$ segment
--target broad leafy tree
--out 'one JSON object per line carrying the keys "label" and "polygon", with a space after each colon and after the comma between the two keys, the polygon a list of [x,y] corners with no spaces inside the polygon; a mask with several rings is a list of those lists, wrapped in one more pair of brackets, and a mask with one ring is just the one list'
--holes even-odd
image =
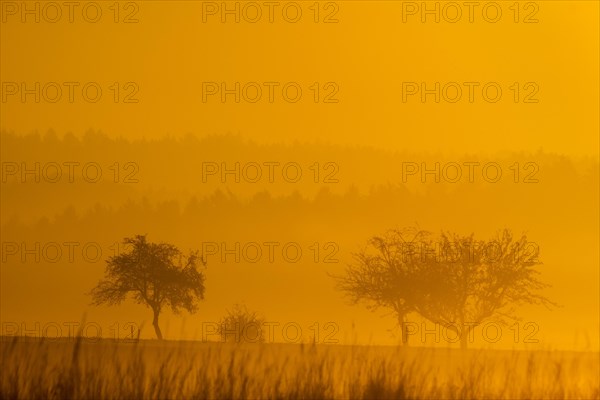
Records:
{"label": "broad leafy tree", "polygon": [[177,314],[183,309],[191,313],[197,311],[198,301],[204,299],[205,285],[205,276],[198,269],[198,262],[205,264],[203,259],[195,252],[185,255],[174,245],[166,243],[154,243],[147,241],[146,236],[138,235],[132,238],[124,238],[124,246],[130,250],[108,258],[105,276],[91,292],[94,306],[103,304],[114,305],[120,304],[129,297],[139,304],[144,304],[153,311],[153,324],[158,340],[163,338],[159,324],[159,316],[164,307],[170,307],[173,312]]}

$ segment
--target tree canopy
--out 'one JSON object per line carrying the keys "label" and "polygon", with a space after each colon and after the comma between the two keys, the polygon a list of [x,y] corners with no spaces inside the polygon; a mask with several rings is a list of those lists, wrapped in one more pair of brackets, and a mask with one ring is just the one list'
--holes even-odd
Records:
{"label": "tree canopy", "polygon": [[158,322],[159,315],[163,308],[168,307],[177,315],[182,309],[192,313],[197,311],[198,301],[204,299],[205,285],[205,275],[197,269],[198,261],[205,265],[204,260],[195,252],[185,255],[174,245],[166,243],[153,243],[146,240],[146,235],[138,235],[132,238],[125,238],[123,243],[130,250],[108,258],[105,276],[91,292],[94,306],[103,304],[114,305],[121,304],[129,295],[139,304],[143,304],[153,310],[153,325],[158,338],[162,340],[162,334]]}

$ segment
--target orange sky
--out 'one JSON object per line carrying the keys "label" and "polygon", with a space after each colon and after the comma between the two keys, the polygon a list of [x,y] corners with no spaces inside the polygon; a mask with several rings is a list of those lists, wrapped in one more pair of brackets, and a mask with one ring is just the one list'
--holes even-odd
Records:
{"label": "orange sky", "polygon": [[[304,326],[338,317],[344,329],[340,336],[352,342],[354,321],[361,328],[361,341],[393,342],[388,331],[394,320],[345,303],[325,272],[339,271],[366,239],[389,228],[420,223],[432,230],[477,231],[482,237],[506,226],[529,233],[541,243],[551,294],[566,306],[554,312],[525,308],[525,318],[538,318],[545,324],[539,336],[563,347],[581,348],[590,336],[597,347],[598,305],[598,207],[597,174],[599,137],[599,4],[594,1],[501,2],[498,23],[488,2],[481,2],[469,21],[469,8],[461,6],[462,19],[455,23],[445,21],[454,15],[449,2],[427,2],[430,8],[439,3],[440,23],[434,23],[435,15],[421,13],[422,2],[379,1],[279,2],[270,23],[267,3],[240,2],[240,23],[234,23],[235,15],[221,15],[222,2],[152,1],[121,2],[116,16],[113,2],[81,2],[70,21],[67,7],[59,18],[47,3],[0,2],[0,129],[17,135],[54,130],[60,139],[69,131],[80,137],[91,128],[114,138],[122,135],[133,143],[100,142],[95,154],[94,135],[82,142],[81,157],[107,165],[135,161],[139,166],[140,185],[3,185],[3,240],[94,240],[111,243],[145,231],[151,240],[169,240],[187,249],[202,240],[291,240],[341,243],[340,263],[330,270],[313,265],[287,269],[281,274],[262,265],[263,281],[249,269],[218,265],[209,272],[209,295],[190,324],[220,317],[235,301],[245,301],[276,321],[303,320]],[[311,200],[281,206],[289,218],[278,220],[269,215],[276,206],[262,202],[264,218],[242,222],[224,207],[222,227],[219,213],[210,214],[212,226],[178,225],[169,220],[195,196],[201,199],[219,189],[247,199],[264,190],[276,196],[297,192],[311,199],[326,185],[309,182],[249,185],[201,184],[199,161],[302,161],[304,166],[335,161],[339,166],[340,184],[328,186],[341,204],[314,210],[313,220],[299,213]],[[56,266],[68,284],[53,279],[54,266],[25,266],[10,262],[2,267],[2,313],[12,320],[79,320],[84,312],[106,323],[111,317],[139,321],[141,308],[129,304],[118,310],[89,308],[83,292],[102,276],[103,264],[73,271],[73,264]],[[534,161],[540,164],[540,185],[423,185],[412,181],[406,204],[394,203],[397,197],[381,198],[375,189],[400,183],[400,162],[410,154],[410,161],[477,161],[502,160],[504,166]],[[2,150],[3,162],[64,161],[76,156],[61,150],[54,152],[21,146]],[[167,142],[163,147],[134,141],[141,138],[184,137],[188,132],[199,138],[231,132],[259,144],[241,144],[228,137],[190,146]],[[77,218],[69,219],[65,209],[73,203],[80,218],[98,212],[98,226],[80,226]],[[357,187],[367,198],[363,215],[355,212],[356,199],[347,191]],[[180,330],[180,319],[165,315],[165,332],[174,337]],[[144,215],[163,201],[164,212],[151,221]],[[12,230],[5,217],[17,215],[26,223]],[[40,23],[34,22],[36,14],[23,14],[23,3],[32,9],[38,4]],[[257,23],[243,21],[252,17],[256,3],[263,14]],[[84,20],[94,17],[93,3],[101,8],[97,24]],[[422,96],[422,89],[435,89],[439,83],[439,103],[435,93]],[[222,89],[235,89],[239,82],[239,93],[222,95]],[[297,23],[292,20],[296,4],[302,13]],[[497,102],[490,101],[498,87],[503,93]],[[221,140],[236,148],[213,148]],[[226,292],[233,275],[235,296]],[[92,103],[96,88],[101,88],[102,96]],[[97,203],[110,209],[103,218]],[[244,285],[254,276],[256,286]],[[293,102],[298,87],[303,94]]]}
{"label": "orange sky", "polygon": [[[502,1],[500,22],[492,23],[485,20],[493,17],[493,8],[475,7],[470,24],[468,7],[461,6],[462,18],[456,23],[445,22],[454,11],[441,1],[439,23],[434,22],[435,15],[426,15],[426,23],[421,22],[420,2],[321,2],[317,24],[312,3],[299,2],[303,14],[298,23],[285,22],[283,9],[291,19],[294,8],[285,2],[273,10],[273,23],[269,23],[269,7],[261,6],[262,17],[255,23],[243,22],[255,12],[240,2],[240,23],[234,23],[235,15],[226,15],[227,23],[220,23],[221,2],[214,11],[211,2],[182,1],[176,2],[147,1],[121,5],[118,24],[110,2],[101,2],[102,14],[97,24],[83,20],[83,6],[74,10],[72,24],[66,7],[57,23],[46,22],[56,10],[40,8],[40,23],[33,23],[35,15],[27,15],[23,24],[20,4],[16,11],[3,4],[1,80],[33,88],[40,81],[40,91],[50,81],[64,86],[59,102],[34,104],[31,94],[22,104],[19,94],[7,96],[2,105],[1,128],[21,133],[51,128],[80,134],[91,128],[129,137],[238,132],[253,139],[270,142],[319,139],[335,143],[366,144],[395,149],[461,151],[535,150],[539,148],[574,155],[595,155],[598,148],[598,2],[588,1],[521,3],[517,24],[512,3]],[[259,101],[235,103],[233,94],[223,104],[217,94],[202,101],[203,82],[225,83],[230,89],[239,81],[241,91],[247,82],[256,82],[264,90]],[[464,91],[457,103],[434,102],[431,94],[423,104],[418,94],[403,101],[403,82],[425,83],[429,89],[455,81]],[[104,92],[96,104],[86,103],[80,91],[87,82],[97,82]],[[488,82],[497,82],[503,94],[497,104],[484,101],[481,91]],[[302,98],[294,104],[284,101],[282,87],[291,81],[302,88]],[[120,82],[119,100],[135,89],[126,82],[137,84],[136,104],[114,103],[114,82]],[[70,104],[66,82],[80,82]],[[468,101],[468,88],[463,82],[476,82],[473,104]],[[269,103],[267,82],[277,82],[273,103]],[[338,103],[323,103],[324,96],[336,89]],[[526,95],[536,90],[538,103],[522,103]],[[320,84],[319,103],[314,103],[314,82]],[[514,103],[515,81],[520,86],[519,103]],[[403,15],[415,3],[419,8],[414,15]],[[122,23],[131,12],[138,23]],[[248,86],[247,98],[253,98],[255,89]],[[337,23],[322,23],[331,14]],[[86,13],[93,17],[94,9],[88,7]],[[54,97],[53,88],[49,87],[48,97]],[[204,16],[203,9],[217,13]],[[454,97],[452,86],[447,97]],[[323,87],[333,81],[337,86]]]}

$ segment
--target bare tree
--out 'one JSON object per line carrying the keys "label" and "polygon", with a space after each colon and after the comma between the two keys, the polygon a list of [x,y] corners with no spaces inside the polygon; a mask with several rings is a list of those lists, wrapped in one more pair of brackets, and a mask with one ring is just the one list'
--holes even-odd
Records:
{"label": "bare tree", "polygon": [[539,248],[533,243],[528,242],[525,235],[516,241],[509,230],[500,231],[492,241],[476,241],[474,235],[462,236],[451,233],[442,233],[440,239],[434,241],[428,232],[413,229],[391,230],[384,237],[371,237],[366,248],[354,256],[355,262],[348,266],[343,276],[336,277],[338,288],[348,296],[352,303],[365,303],[369,309],[387,308],[394,312],[401,328],[402,344],[408,345],[407,316],[412,313],[420,314],[424,318],[455,332],[463,348],[467,347],[468,339],[474,328],[493,317],[499,322],[515,319],[514,312],[517,306],[524,304],[542,304],[547,306],[555,305],[539,293],[547,285],[538,280]]}
{"label": "bare tree", "polygon": [[186,256],[175,246],[167,243],[154,243],[148,242],[145,235],[138,235],[133,238],[124,238],[124,244],[131,247],[129,251],[110,257],[107,262],[107,266],[105,276],[90,293],[92,297],[92,304],[97,305],[105,304],[112,305],[121,304],[130,294],[138,304],[144,304],[153,310],[153,324],[158,340],[163,338],[159,325],[159,315],[164,307],[170,307],[173,312],[177,314],[182,308],[191,313],[197,311],[197,301],[203,299],[205,288],[204,284],[205,276],[196,268],[199,260],[205,265],[204,260],[198,256],[198,252],[193,252]]}
{"label": "bare tree", "polygon": [[539,260],[539,247],[534,243],[528,242],[525,234],[515,241],[510,230],[504,230],[488,241],[477,241],[473,234],[465,236],[452,233],[442,233],[440,242],[442,251],[437,260],[431,263],[429,268],[423,269],[427,275],[423,301],[419,305],[419,312],[427,319],[455,332],[460,339],[461,348],[466,348],[469,335],[475,327],[492,318],[499,322],[504,322],[508,319],[517,319],[514,314],[516,307],[523,304],[542,304],[547,306],[555,305],[538,292],[548,286],[538,279],[539,272],[535,267],[541,264]]}
{"label": "bare tree", "polygon": [[370,239],[365,249],[353,255],[355,261],[346,267],[345,276],[335,276],[338,289],[345,293],[353,304],[363,303],[373,311],[380,308],[390,309],[396,316],[401,332],[402,345],[408,345],[408,334],[405,330],[407,317],[411,313],[419,311],[419,306],[426,291],[424,287],[427,283],[424,278],[428,275],[422,271],[429,265],[427,254],[422,252],[422,248],[430,244],[430,236],[428,232],[416,229],[405,229],[401,230],[390,230],[383,236],[376,236]]}

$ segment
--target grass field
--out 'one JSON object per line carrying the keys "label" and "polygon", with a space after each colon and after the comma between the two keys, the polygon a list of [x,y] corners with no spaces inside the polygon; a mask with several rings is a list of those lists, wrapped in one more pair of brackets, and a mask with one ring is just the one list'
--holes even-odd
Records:
{"label": "grass field", "polygon": [[181,398],[204,399],[262,398],[286,399],[599,399],[600,355],[596,353],[471,350],[464,352],[452,349],[412,348],[405,349],[392,347],[274,344],[239,344],[156,341],[125,342],[103,341],[93,343],[83,340],[45,341],[40,339],[4,338],[1,343],[1,375],[0,398],[5,399],[177,399]]}

